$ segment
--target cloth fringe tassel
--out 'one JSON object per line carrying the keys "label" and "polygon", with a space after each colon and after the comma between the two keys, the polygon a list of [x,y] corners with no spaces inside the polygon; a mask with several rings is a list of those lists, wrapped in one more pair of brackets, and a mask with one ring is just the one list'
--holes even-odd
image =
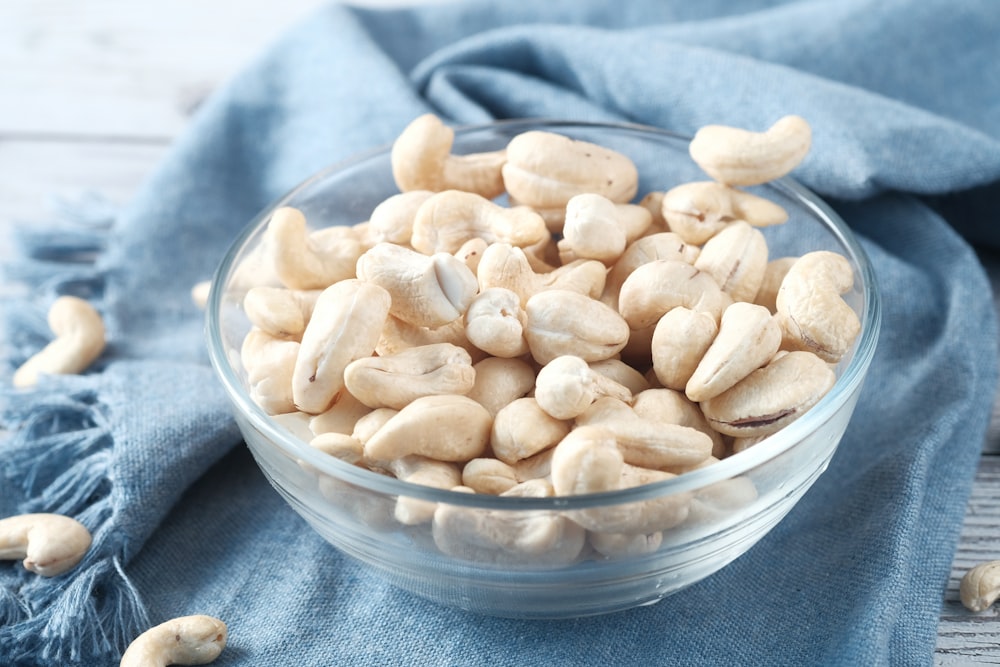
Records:
{"label": "cloth fringe tassel", "polygon": [[76,518],[90,530],[94,541],[83,561],[68,573],[48,579],[20,569],[0,580],[0,653],[4,665],[77,664],[93,655],[118,655],[133,638],[148,626],[148,615],[138,593],[123,570],[124,538],[113,523],[112,484],[113,438],[101,397],[101,374],[47,377],[33,389],[9,389],[12,370],[51,339],[45,316],[49,302],[60,294],[74,294],[91,300],[100,311],[104,277],[97,264],[115,216],[106,201],[90,196],[70,204],[60,204],[59,221],[41,231],[37,225],[17,235],[16,260],[4,268],[7,280],[20,280],[32,287],[29,296],[9,300],[4,309],[6,367],[0,397],[0,475],[4,484],[20,490],[18,512],[55,512]]}

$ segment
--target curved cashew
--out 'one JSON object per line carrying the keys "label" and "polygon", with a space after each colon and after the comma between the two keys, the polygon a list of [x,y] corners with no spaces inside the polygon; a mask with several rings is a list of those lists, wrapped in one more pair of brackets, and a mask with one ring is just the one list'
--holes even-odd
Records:
{"label": "curved cashew", "polygon": [[[432,533],[436,544],[441,551],[449,555],[482,563],[529,563],[534,566],[543,565],[566,565],[576,560],[585,543],[585,532],[577,525],[558,513],[541,510],[486,510],[440,503],[435,513]],[[552,495],[551,486],[539,479],[519,484],[503,492],[501,496],[528,497],[547,497]],[[467,487],[456,487],[456,491],[472,491]]]}
{"label": "curved cashew", "polygon": [[585,360],[577,356],[566,355],[557,357],[541,368],[537,376],[535,384],[535,398],[542,410],[554,418],[560,420],[572,419],[583,413],[594,401],[603,396],[610,396],[626,402],[631,401],[632,395],[629,389],[591,369]]}
{"label": "curved cashew", "polygon": [[521,305],[521,299],[515,292],[502,288],[488,288],[480,292],[470,305],[465,314],[466,334],[470,342],[489,354],[498,357],[509,358],[522,356],[528,352],[528,345],[523,333],[528,319]]}
{"label": "curved cashew", "polygon": [[521,204],[544,209],[563,208],[574,195],[586,193],[596,193],[616,202],[627,203],[635,196],[638,186],[638,172],[633,162],[626,156],[611,149],[584,141],[574,140],[555,133],[540,131],[529,131],[514,137],[507,145],[507,160],[502,169],[503,180],[511,197]]}
{"label": "curved cashew", "polygon": [[972,612],[981,612],[990,607],[1000,596],[1000,561],[991,561],[984,563],[978,564],[963,575],[960,584],[960,598],[963,605]]}
{"label": "curved cashew", "polygon": [[661,203],[661,212],[671,231],[677,234],[687,242],[693,244],[703,244],[734,221],[741,220],[755,227],[769,226],[784,223],[788,218],[787,212],[779,205],[764,198],[712,181],[700,181],[678,185],[665,193]]}
{"label": "curved cashew", "polygon": [[216,618],[205,615],[192,615],[172,619],[147,630],[138,636],[129,646],[121,658],[120,667],[165,667],[169,665],[197,665],[206,664],[215,660],[225,647],[227,639],[227,628],[225,623]]}
{"label": "curved cashew", "polygon": [[404,245],[408,245],[411,239],[413,224],[417,209],[434,193],[429,190],[410,190],[391,196],[376,206],[370,215],[369,223],[373,237],[376,242],[386,242]]}
{"label": "curved cashew", "polygon": [[608,272],[601,300],[613,308],[617,309],[620,290],[625,281],[638,267],[656,260],[673,260],[682,261],[693,265],[701,250],[697,246],[688,244],[676,234],[671,232],[664,232],[643,237],[632,243],[615,263]]}
{"label": "curved cashew", "polygon": [[604,291],[607,268],[600,262],[592,260],[578,260],[547,273],[535,273],[525,250],[503,243],[493,243],[486,248],[477,267],[477,276],[481,290],[497,287],[508,289],[518,294],[523,305],[532,296],[547,289],[559,289],[571,291],[596,298]]}
{"label": "curved cashew", "polygon": [[753,301],[756,304],[766,307],[772,314],[776,313],[776,300],[778,291],[785,276],[793,264],[797,261],[798,257],[781,257],[768,262],[762,282]]}
{"label": "curved cashew", "polygon": [[498,411],[511,402],[529,393],[535,385],[535,372],[529,364],[520,359],[510,358],[488,357],[474,364],[475,380],[473,388],[465,395],[480,404],[492,415],[496,415]]}
{"label": "curved cashew", "polygon": [[13,386],[26,387],[36,385],[41,374],[75,374],[84,371],[103,351],[105,344],[105,327],[100,314],[86,301],[77,297],[64,295],[57,298],[50,306],[47,317],[49,327],[56,338],[18,368],[13,377]]}
{"label": "curved cashew", "polygon": [[273,212],[267,226],[264,243],[275,272],[283,284],[288,288],[301,290],[322,289],[336,282],[355,277],[355,264],[364,251],[364,246],[357,240],[351,227],[337,226],[309,233],[305,217],[300,210],[290,207],[281,207]]}
{"label": "curved cashew", "polygon": [[389,293],[377,285],[357,280],[347,280],[332,285],[324,290],[317,300],[313,315],[303,334],[301,345],[292,376],[292,388],[295,405],[303,412],[319,414],[330,408],[344,387],[343,371],[349,363],[372,353],[379,338],[382,327],[388,315],[391,299]]}
{"label": "curved cashew", "polygon": [[575,419],[577,427],[592,425],[600,426],[612,433],[626,463],[644,468],[658,470],[701,463],[711,455],[713,443],[710,437],[696,429],[680,425],[648,420],[639,417],[628,404],[612,397],[600,397]]}
{"label": "curved cashew", "polygon": [[350,435],[364,445],[369,440],[394,416],[400,411],[390,408],[376,408],[358,419],[355,423]]}
{"label": "curved cashew", "polygon": [[401,246],[381,242],[363,254],[357,262],[357,278],[384,288],[391,296],[390,315],[419,326],[438,327],[449,323],[461,317],[478,292],[478,283],[475,276],[462,261],[447,252],[427,256]]}
{"label": "curved cashew", "polygon": [[555,445],[569,433],[571,427],[568,422],[554,418],[542,409],[534,397],[522,397],[510,403],[496,413],[491,434],[491,445],[494,456],[505,464],[513,465],[518,461],[528,458]]}
{"label": "curved cashew", "polygon": [[473,192],[491,199],[505,192],[500,169],[506,160],[504,151],[477,153],[459,156],[451,154],[454,140],[454,131],[433,114],[424,114],[411,122],[397,138],[392,147],[391,158],[392,171],[397,186],[404,192],[418,190],[440,191],[451,189]]}
{"label": "curved cashew", "polygon": [[811,128],[805,120],[798,116],[790,115],[780,119],[765,132],[759,133],[731,127],[716,125],[705,126],[698,130],[689,145],[689,152],[693,160],[710,176],[721,183],[746,186],[758,185],[781,177],[793,170],[805,157],[811,145]]}
{"label": "curved cashew", "polygon": [[266,412],[271,415],[296,411],[293,389],[293,375],[301,347],[299,341],[276,337],[255,327],[247,334],[242,343],[240,355],[241,363],[246,370],[248,387],[251,399]]}
{"label": "curved cashew", "polygon": [[474,193],[455,190],[445,190],[430,197],[416,210],[410,242],[413,248],[425,254],[441,252],[454,253],[465,243],[473,238],[482,238],[489,243],[500,242],[519,247],[531,246],[544,240],[549,234],[543,219],[532,210],[522,207],[506,208]]}
{"label": "curved cashew", "polygon": [[723,434],[741,437],[750,437],[774,433],[801,416],[824,396],[837,380],[835,374],[822,359],[810,352],[796,351],[777,357],[765,366],[753,372],[730,389],[701,403],[702,409],[711,426]]}
{"label": "curved cashew", "polygon": [[766,308],[743,302],[736,302],[727,308],[722,317],[718,333],[685,386],[685,393],[691,401],[700,402],[718,395],[731,387],[755,370],[766,364],[780,348],[782,338],[780,327]]}
{"label": "curved cashew", "polygon": [[243,309],[253,325],[272,335],[279,337],[295,337],[301,335],[311,315],[320,292],[319,290],[294,290],[276,287],[258,286],[250,289],[243,298]]}
{"label": "curved cashew", "polygon": [[722,312],[731,301],[709,274],[700,271],[686,262],[674,260],[657,260],[639,266],[623,283],[619,296],[619,311],[631,329],[640,330],[653,325],[666,313],[678,306],[709,313],[718,322]]}
{"label": "curved cashew", "polygon": [[546,290],[536,294],[527,301],[525,308],[527,320],[525,335],[531,355],[538,363],[545,364],[559,356],[572,354],[588,361],[596,361],[610,358],[622,350],[629,338],[629,326],[621,315],[600,301],[568,290]]}
{"label": "curved cashew", "polygon": [[624,457],[617,444],[614,434],[602,426],[589,425],[577,427],[558,443],[553,451],[551,466],[552,484],[556,494],[560,496],[579,495],[614,490],[619,488],[623,469],[625,464]]}
{"label": "curved cashew", "polygon": [[389,461],[410,454],[417,454],[441,461],[466,461],[481,456],[488,444],[493,417],[483,406],[468,397],[459,395],[441,395],[419,397],[394,415],[365,442],[365,453],[370,460]]}
{"label": "curved cashew", "polygon": [[710,313],[694,311],[679,305],[666,313],[659,319],[654,329],[650,346],[653,372],[663,387],[676,390],[684,390],[688,382],[717,335],[719,327],[714,317]]}
{"label": "curved cashew", "polygon": [[57,514],[33,513],[0,518],[0,560],[22,559],[24,568],[37,574],[48,577],[59,575],[75,567],[85,555],[91,544],[91,533],[81,524],[73,518]]}
{"label": "curved cashew", "polygon": [[811,351],[827,362],[837,362],[847,352],[860,331],[861,325],[857,315],[841,296],[853,287],[853,272],[847,259],[837,253],[826,251],[815,251],[804,255],[792,265],[782,282],[776,298],[777,318],[785,337],[785,345],[793,349]]}
{"label": "curved cashew", "polygon": [[389,407],[400,410],[418,397],[439,394],[466,394],[474,384],[475,374],[470,356],[464,349],[448,343],[410,348],[390,356],[364,357],[356,360],[347,365],[344,371],[344,384],[349,393],[371,408]]}
{"label": "curved cashew", "polygon": [[698,258],[694,263],[694,267],[712,276],[723,291],[730,295],[734,301],[753,301],[764,277],[768,261],[768,248],[763,233],[742,221],[735,221],[705,243]]}

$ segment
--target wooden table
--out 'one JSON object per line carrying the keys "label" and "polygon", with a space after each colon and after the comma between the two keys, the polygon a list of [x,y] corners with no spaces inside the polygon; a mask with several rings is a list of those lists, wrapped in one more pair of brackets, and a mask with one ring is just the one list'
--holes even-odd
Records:
{"label": "wooden table", "polygon": [[[73,198],[91,190],[119,203],[126,201],[162,156],[198,104],[220,82],[290,24],[324,2],[320,0],[245,0],[239,4],[216,0],[178,0],[154,4],[124,0],[3,0],[0,4],[0,233],[6,232],[15,220],[44,220],[48,201],[54,196]],[[994,426],[977,474],[942,611],[935,662],[939,665],[1000,664],[1000,609],[971,614],[958,601],[958,580],[969,567],[984,560],[1000,559],[1000,456],[1000,428]],[[388,4],[390,0],[366,0],[365,4]]]}

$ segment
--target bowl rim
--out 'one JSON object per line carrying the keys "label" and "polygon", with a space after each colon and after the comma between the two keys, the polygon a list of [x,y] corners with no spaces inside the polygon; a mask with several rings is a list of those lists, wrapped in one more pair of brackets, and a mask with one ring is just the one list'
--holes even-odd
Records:
{"label": "bowl rim", "polygon": [[[832,388],[806,414],[754,446],[700,469],[692,470],[671,479],[630,488],[582,495],[529,498],[465,493],[407,482],[347,463],[314,448],[277,423],[250,398],[224,350],[220,321],[225,284],[231,274],[238,254],[270,216],[272,212],[321,179],[390,153],[391,141],[342,159],[316,172],[262,209],[234,238],[214,272],[206,312],[205,332],[210,362],[232,404],[242,417],[288,456],[341,481],[372,492],[491,510],[572,510],[648,500],[672,494],[688,492],[744,474],[790,450],[810,433],[831,418],[859,387],[874,356],[881,324],[881,299],[873,264],[857,237],[842,218],[815,193],[788,176],[766,183],[803,206],[821,220],[846,251],[861,277],[863,304],[860,334],[854,344],[854,355]],[[661,128],[634,123],[542,118],[522,118],[454,126],[456,141],[463,136],[493,130],[510,132],[537,130],[558,132],[560,128],[631,133],[656,137],[658,141],[688,144],[690,137]]]}

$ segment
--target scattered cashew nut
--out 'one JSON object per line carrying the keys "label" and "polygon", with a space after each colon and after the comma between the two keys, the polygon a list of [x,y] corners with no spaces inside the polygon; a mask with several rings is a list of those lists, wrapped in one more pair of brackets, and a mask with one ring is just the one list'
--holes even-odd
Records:
{"label": "scattered cashew nut", "polygon": [[225,647],[228,633],[226,624],[217,618],[205,615],[192,615],[172,619],[147,630],[134,639],[121,658],[120,667],[165,667],[169,665],[197,665],[206,664],[216,659]]}
{"label": "scattered cashew nut", "polygon": [[77,565],[91,546],[91,533],[75,519],[63,515],[44,513],[33,513],[0,518],[0,560],[23,559],[24,568],[42,576],[51,577],[64,573]]}
{"label": "scattered cashew nut", "polygon": [[963,605],[972,612],[981,612],[990,607],[1000,596],[1000,559],[979,564],[965,573],[960,581],[960,598]]}
{"label": "scattered cashew nut", "polygon": [[74,374],[82,372],[93,363],[105,348],[105,327],[100,314],[87,301],[77,297],[65,295],[57,298],[50,307],[48,313],[48,325],[56,338],[18,368],[13,377],[13,386],[26,387],[37,385],[41,374]]}
{"label": "scattered cashew nut", "polygon": [[790,115],[780,119],[766,131],[761,133],[748,131],[743,129],[717,125],[709,125],[698,130],[689,145],[689,152],[693,160],[712,178],[727,185],[744,186],[758,185],[782,177],[791,171],[804,159],[811,145],[811,128],[805,120],[798,116]]}

